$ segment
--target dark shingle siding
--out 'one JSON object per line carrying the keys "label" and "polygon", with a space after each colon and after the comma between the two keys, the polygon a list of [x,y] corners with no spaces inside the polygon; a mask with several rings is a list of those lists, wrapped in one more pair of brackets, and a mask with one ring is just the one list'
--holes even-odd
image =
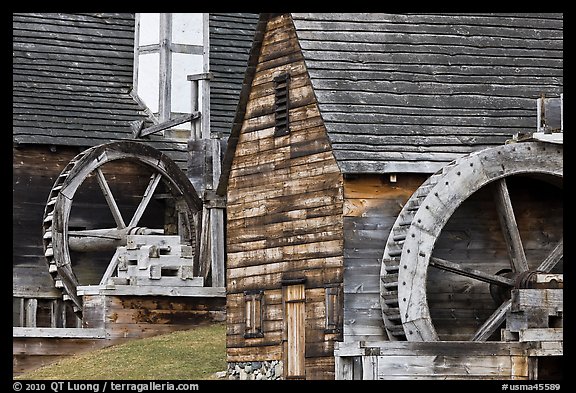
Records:
{"label": "dark shingle siding", "polygon": [[[95,14],[28,13],[24,14],[13,14],[13,141],[18,144],[43,144],[87,147],[116,140],[133,139],[130,122],[142,119],[151,125],[142,107],[130,95],[133,83],[135,14],[100,13]],[[181,168],[186,169],[186,145],[163,140],[160,136],[155,135],[140,141],[147,143],[169,155]]]}
{"label": "dark shingle siding", "polygon": [[433,171],[460,155],[478,149],[503,143],[517,132],[536,129],[536,99],[542,94],[549,96],[561,94],[563,83],[563,19],[561,14],[450,15],[346,14],[293,14],[294,24],[336,157],[344,172],[360,172]]}
{"label": "dark shingle siding", "polygon": [[258,21],[258,14],[238,13],[210,13],[209,18],[210,40],[210,69],[214,77],[210,84],[211,94],[210,110],[211,132],[222,132],[226,137],[230,133],[240,93],[255,29]]}
{"label": "dark shingle siding", "polygon": [[129,95],[132,83],[134,30],[134,16],[130,14],[100,14],[90,15],[68,14],[15,14],[13,18],[13,93],[14,138],[16,142],[25,143],[79,144],[88,146],[124,136],[130,132],[129,122],[144,117],[139,113],[140,107]]}

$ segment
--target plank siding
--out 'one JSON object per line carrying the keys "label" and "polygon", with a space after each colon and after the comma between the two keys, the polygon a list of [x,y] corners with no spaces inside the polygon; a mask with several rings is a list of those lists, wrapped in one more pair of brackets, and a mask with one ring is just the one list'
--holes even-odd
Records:
{"label": "plank siding", "polygon": [[[281,281],[286,278],[304,278],[305,297],[304,314],[306,379],[320,379],[326,372],[333,376],[333,342],[338,336],[325,334],[325,285],[342,283],[343,263],[342,176],[330,149],[326,131],[321,124],[311,85],[302,61],[292,24],[289,18],[282,16],[270,20],[263,41],[244,115],[231,167],[227,196],[228,203],[227,240],[227,362],[239,362],[249,360],[283,360],[285,355],[286,325]],[[295,72],[290,87],[290,135],[274,137],[274,94],[271,79],[282,72]],[[263,289],[263,337],[244,339],[244,290]]]}
{"label": "plank siding", "polygon": [[[531,379],[529,371],[531,361],[527,355],[530,350],[526,343],[510,342],[473,342],[469,341],[441,342],[426,342],[386,341],[367,344],[357,343],[339,345],[337,352],[340,362],[337,371],[337,379],[396,380],[522,380]],[[352,371],[348,369],[355,360],[361,362],[361,366]]]}
{"label": "plank siding", "polygon": [[61,291],[54,287],[54,282],[48,271],[48,265],[44,253],[42,239],[42,219],[49,192],[60,173],[70,160],[80,152],[77,148],[71,147],[58,149],[52,153],[47,146],[30,146],[25,148],[16,148],[12,149],[13,163],[12,177],[13,189],[13,225],[12,229],[13,243],[13,295],[18,296],[30,296],[34,297],[61,295]]}
{"label": "plank siding", "polygon": [[392,184],[387,176],[358,176],[347,177],[344,182],[344,248],[345,252],[344,285],[344,341],[371,341],[386,340],[387,336],[384,327],[380,305],[380,295],[379,280],[382,257],[388,236],[396,218],[403,205],[413,193],[426,179],[425,175],[407,174],[397,176],[397,182]]}
{"label": "plank siding", "polygon": [[219,132],[226,136],[230,133],[231,127],[239,96],[255,29],[259,14],[241,13],[209,13],[210,65],[210,71],[213,75],[210,85],[210,128],[212,132]]}

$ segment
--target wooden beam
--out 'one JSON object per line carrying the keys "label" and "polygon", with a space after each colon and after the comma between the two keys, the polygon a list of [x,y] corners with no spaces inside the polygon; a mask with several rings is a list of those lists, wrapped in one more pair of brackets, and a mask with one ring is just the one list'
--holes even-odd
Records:
{"label": "wooden beam", "polygon": [[47,328],[25,327],[13,327],[13,337],[47,338],[106,338],[106,333],[105,329],[95,328]]}
{"label": "wooden beam", "polygon": [[459,264],[431,256],[429,265],[440,269],[448,271],[464,276],[472,278],[492,284],[514,287],[514,280],[501,276],[486,273],[478,270],[465,267]]}
{"label": "wooden beam", "polygon": [[172,13],[160,13],[160,22],[159,53],[160,57],[159,74],[159,115],[160,121],[166,121],[170,119],[171,109],[172,66],[172,56],[171,52],[172,34]]}
{"label": "wooden beam", "polygon": [[526,257],[517,224],[505,178],[494,181],[494,195],[498,216],[509,254],[513,271],[518,272],[528,271],[529,269]]}
{"label": "wooden beam", "polygon": [[134,135],[134,138],[141,138],[167,129],[175,126],[181,124],[191,121],[200,117],[201,113],[196,111],[191,114],[188,114],[177,117],[152,126],[142,130],[138,130]]}
{"label": "wooden beam", "polygon": [[226,287],[195,287],[197,286],[183,287],[141,286],[141,287],[130,285],[116,285],[114,289],[110,289],[98,286],[77,286],[77,292],[80,296],[87,295],[103,295],[126,296],[130,295],[139,296],[169,296],[200,297],[226,297]]}
{"label": "wooden beam", "polygon": [[144,212],[150,201],[159,182],[162,177],[162,173],[156,173],[151,176],[150,181],[144,193],[143,197],[138,206],[129,224],[130,227],[137,225]]}
{"label": "wooden beam", "polygon": [[530,328],[526,329],[521,329],[519,332],[519,342],[527,342],[534,341],[532,342],[553,341],[563,341],[563,328]]}
{"label": "wooden beam", "polygon": [[537,269],[539,271],[550,272],[563,257],[563,237],[555,247],[539,266]]}
{"label": "wooden beam", "polygon": [[471,341],[486,341],[496,330],[504,321],[506,318],[507,313],[511,307],[511,300],[507,300],[499,306],[491,316],[484,323],[478,330]]}
{"label": "wooden beam", "polygon": [[117,225],[117,228],[121,229],[126,227],[126,225],[108,184],[103,173],[100,168],[97,168],[96,171],[98,183],[104,195],[106,201],[109,207],[115,221]]}
{"label": "wooden beam", "polygon": [[38,303],[37,299],[33,298],[30,298],[25,300],[25,325],[28,327],[36,327],[37,319],[37,307]]}

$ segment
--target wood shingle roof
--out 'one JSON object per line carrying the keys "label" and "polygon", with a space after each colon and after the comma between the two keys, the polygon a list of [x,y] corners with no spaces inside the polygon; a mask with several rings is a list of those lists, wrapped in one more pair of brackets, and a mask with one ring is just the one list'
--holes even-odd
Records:
{"label": "wood shingle roof", "polygon": [[[13,15],[13,143],[18,144],[41,144],[88,147],[112,141],[125,139],[134,140],[130,122],[140,120],[152,124],[144,105],[131,95],[133,79],[135,14],[100,13],[94,14],[26,13]],[[153,135],[146,142],[167,154],[182,167],[186,167],[186,144],[162,141],[160,136]]]}
{"label": "wood shingle roof", "polygon": [[536,126],[536,99],[542,95],[557,96],[563,91],[563,14],[360,14],[308,14],[294,13],[292,17],[298,39],[335,155],[344,173],[433,172],[453,159],[477,149],[501,144],[518,132],[534,130]]}
{"label": "wood shingle roof", "polygon": [[[550,97],[559,96],[563,89],[563,14],[416,14],[340,13],[292,13],[287,15],[291,18],[305,65],[311,81],[319,110],[340,169],[344,174],[375,173],[432,173],[458,157],[480,149],[503,144],[517,133],[535,131],[537,121],[536,99],[543,95]],[[259,64],[260,49],[268,21],[278,14],[261,14],[257,27],[237,111],[223,164],[223,176],[218,192],[224,192],[226,179],[244,117],[254,75]]]}

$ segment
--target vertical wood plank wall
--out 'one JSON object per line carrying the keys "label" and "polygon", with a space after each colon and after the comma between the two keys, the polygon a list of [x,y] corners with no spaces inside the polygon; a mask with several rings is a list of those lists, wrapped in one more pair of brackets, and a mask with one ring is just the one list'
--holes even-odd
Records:
{"label": "vertical wood plank wall", "polygon": [[42,239],[42,218],[49,194],[55,180],[63,169],[69,162],[79,152],[79,148],[67,147],[59,147],[55,152],[51,152],[48,146],[28,146],[20,148],[13,148],[13,194],[13,223],[12,227],[13,247],[13,296],[32,297],[61,297],[61,291],[55,288],[53,281],[48,271],[48,266],[44,254]]}
{"label": "vertical wood plank wall", "polygon": [[[333,341],[341,336],[337,333],[325,333],[325,286],[343,283],[343,232],[342,211],[343,207],[342,176],[332,153],[290,19],[285,16],[270,19],[264,38],[229,179],[227,201],[227,359],[229,363],[251,361],[282,360],[285,323],[283,319],[282,279],[305,279],[306,379],[334,379]],[[285,72],[290,73],[290,134],[274,138],[274,77]],[[263,337],[245,339],[244,290],[263,289]]]}
{"label": "vertical wood plank wall", "polygon": [[379,279],[382,257],[388,236],[396,218],[402,207],[412,194],[428,177],[424,174],[404,174],[396,176],[396,182],[390,182],[390,175],[365,175],[346,178],[344,182],[344,251],[345,257],[344,280],[344,341],[376,341],[387,340],[381,313]]}

